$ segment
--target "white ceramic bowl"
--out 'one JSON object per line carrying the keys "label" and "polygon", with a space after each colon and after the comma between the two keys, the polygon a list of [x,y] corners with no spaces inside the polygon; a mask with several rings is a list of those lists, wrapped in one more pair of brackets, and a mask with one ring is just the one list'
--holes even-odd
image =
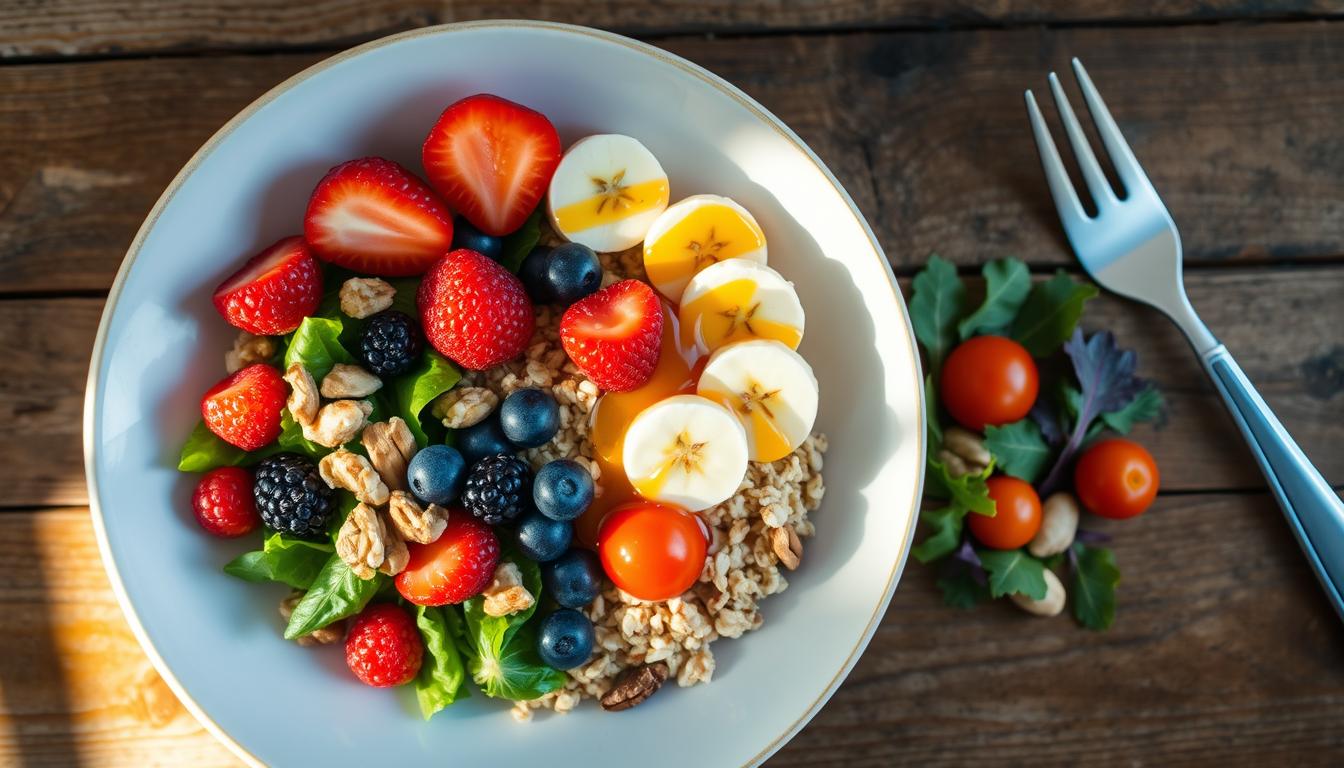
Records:
{"label": "white ceramic bowl", "polygon": [[[919,363],[902,299],[880,247],[846,192],[801,140],[749,97],[696,65],[632,40],[583,28],[527,22],[486,22],[423,29],[371,43],[319,63],[265,94],[214,135],[167,188],[133,242],[109,297],[93,353],[85,413],[86,462],[93,516],[108,574],[135,633],[162,675],[195,716],[246,761],[276,765],[551,765],[730,766],[762,762],[815,714],[854,664],[884,613],[904,563],[919,495],[923,450]],[[623,132],[641,139],[668,169],[674,200],[697,192],[729,195],[752,211],[768,235],[771,265],[795,282],[809,318],[801,350],[818,374],[823,395],[818,426],[830,436],[824,505],[814,516],[817,530],[787,591],[764,601],[762,630],[714,645],[718,666],[712,684],[686,689],[669,686],[645,705],[617,715],[587,704],[568,716],[542,716],[524,726],[508,717],[508,704],[477,694],[424,723],[409,691],[374,691],[353,680],[338,649],[310,650],[282,640],[276,605],[286,588],[245,584],[222,573],[219,567],[248,546],[203,536],[189,512],[193,478],[174,471],[178,449],[198,418],[198,396],[223,374],[222,357],[234,334],[211,308],[210,292],[242,260],[281,236],[298,232],[309,191],[328,168],[349,158],[377,153],[419,170],[420,145],[438,114],[450,102],[476,92],[493,92],[540,110],[554,122],[566,143],[593,132]]]}

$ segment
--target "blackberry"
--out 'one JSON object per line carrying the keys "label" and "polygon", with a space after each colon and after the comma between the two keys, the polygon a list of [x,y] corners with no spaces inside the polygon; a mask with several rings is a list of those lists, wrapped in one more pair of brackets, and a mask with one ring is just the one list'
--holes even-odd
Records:
{"label": "blackberry", "polygon": [[367,368],[376,375],[382,377],[395,376],[406,372],[417,362],[423,350],[423,339],[420,329],[410,317],[396,310],[388,310],[371,316],[366,322],[360,342],[360,354]]}
{"label": "blackberry", "polygon": [[257,465],[255,472],[254,498],[257,510],[265,524],[276,531],[310,539],[324,538],[335,506],[334,494],[321,477],[314,463],[302,456],[292,453],[279,453],[261,460]]}
{"label": "blackberry", "polygon": [[505,454],[496,454],[482,459],[473,466],[466,480],[465,487],[460,499],[463,507],[476,518],[487,524],[496,525],[513,520],[521,514],[531,493],[531,472],[527,463],[517,457]]}

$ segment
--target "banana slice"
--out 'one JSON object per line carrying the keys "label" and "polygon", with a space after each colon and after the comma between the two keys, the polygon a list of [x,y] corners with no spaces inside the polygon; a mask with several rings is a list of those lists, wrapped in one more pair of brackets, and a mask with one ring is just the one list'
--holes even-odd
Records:
{"label": "banana slice", "polygon": [[693,276],[708,266],[732,258],[746,259],[762,264],[767,262],[766,240],[763,232],[750,212],[729,198],[708,194],[688,197],[670,206],[655,220],[644,238],[644,264],[650,281],[670,302],[679,302],[686,286]]}
{"label": "banana slice", "polygon": [[758,339],[772,339],[796,350],[802,339],[805,321],[804,311],[792,284],[771,268],[747,259],[730,259],[705,268],[692,278],[683,294],[678,316],[683,344],[695,343],[702,352],[712,352],[730,343]]}
{"label": "banana slice", "polygon": [[564,237],[600,252],[617,252],[630,248],[643,240],[650,226],[667,207],[670,193],[667,175],[653,154],[635,138],[617,134],[601,134],[579,140],[564,154],[550,182],[548,196],[548,213],[555,230]]}
{"label": "banana slice", "polygon": [[819,386],[811,367],[802,356],[782,343],[772,340],[755,340],[735,343],[721,348],[710,357],[698,382],[697,393],[727,407],[744,427],[748,443],[748,456],[751,461],[770,462],[789,456],[811,433],[817,415]]}
{"label": "banana slice", "polygon": [[687,394],[667,398],[641,411],[627,428],[623,450],[622,463],[633,488],[645,499],[673,504],[692,511],[706,509],[734,496],[747,470],[747,438],[740,423],[726,408],[704,397]]}

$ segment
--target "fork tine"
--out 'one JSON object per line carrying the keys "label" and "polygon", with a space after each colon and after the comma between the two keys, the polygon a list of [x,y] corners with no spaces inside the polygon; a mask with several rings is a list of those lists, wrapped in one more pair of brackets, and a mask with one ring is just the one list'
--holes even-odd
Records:
{"label": "fork tine", "polygon": [[1130,198],[1135,191],[1151,184],[1109,111],[1099,92],[1094,85],[1079,59],[1075,57],[1071,62],[1081,90],[1101,139],[1118,174],[1126,189],[1126,198]]}
{"label": "fork tine", "polygon": [[1101,168],[1087,138],[1055,73],[1051,72],[1048,78],[1053,95],[1070,143],[1087,186],[1099,210],[1106,204],[1119,202]]}
{"label": "fork tine", "polygon": [[1024,95],[1040,157],[1050,190],[1058,212],[1067,234],[1072,238],[1077,229],[1086,222],[1087,216],[1068,176],[1058,152],[1031,90],[1027,90]]}

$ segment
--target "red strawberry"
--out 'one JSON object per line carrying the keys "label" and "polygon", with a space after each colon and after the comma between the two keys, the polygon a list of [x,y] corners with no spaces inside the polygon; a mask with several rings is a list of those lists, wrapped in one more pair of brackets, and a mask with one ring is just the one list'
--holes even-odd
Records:
{"label": "red strawberry", "polygon": [[484,233],[501,237],[518,229],[542,200],[561,157],[561,144],[555,128],[543,114],[488,93],[465,98],[446,108],[430,132],[423,147],[422,160],[430,181],[451,207]]}
{"label": "red strawberry", "polygon": [[649,380],[659,360],[663,328],[663,316],[657,296],[650,286],[638,280],[626,279],[577,301],[567,309],[561,319],[560,336],[564,350],[579,369],[600,387],[609,391],[626,391],[638,388]]}
{"label": "red strawberry", "polygon": [[480,593],[490,584],[500,557],[500,545],[491,528],[459,508],[451,512],[445,530],[437,540],[429,544],[409,543],[409,562],[405,569],[395,577],[395,585],[402,596],[412,603],[433,606],[460,603]]}
{"label": "red strawberry", "polygon": [[192,503],[198,523],[208,532],[219,537],[236,537],[250,532],[260,526],[261,520],[256,509],[253,491],[253,479],[251,473],[238,467],[220,467],[205,474],[193,494]]}
{"label": "red strawberry", "polygon": [[201,412],[206,425],[216,435],[228,443],[247,451],[257,450],[277,439],[281,431],[281,413],[286,403],[288,387],[277,370],[269,365],[258,363],[247,367],[225,378],[206,392],[201,403]]}
{"label": "red strawberry", "polygon": [[257,335],[281,335],[295,330],[304,318],[317,310],[322,294],[322,279],[319,267],[301,237],[294,236],[282,239],[255,256],[217,288],[213,297],[214,306],[231,325]]}
{"label": "red strawberry", "polygon": [[347,665],[359,680],[372,687],[390,687],[405,684],[415,678],[421,666],[424,652],[424,644],[414,621],[406,611],[392,603],[380,603],[369,606],[353,619],[346,640],[345,650]]}
{"label": "red strawberry", "polygon": [[459,249],[446,255],[426,273],[417,293],[417,303],[426,338],[437,351],[466,368],[482,370],[522,354],[531,337],[535,323],[531,302],[518,278],[491,259],[471,250]]}
{"label": "red strawberry", "polygon": [[453,232],[451,213],[430,187],[397,163],[379,157],[367,157],[337,165],[319,182],[309,201],[304,221],[305,237],[319,258],[361,273],[388,276],[408,276],[421,274],[450,248]]}

